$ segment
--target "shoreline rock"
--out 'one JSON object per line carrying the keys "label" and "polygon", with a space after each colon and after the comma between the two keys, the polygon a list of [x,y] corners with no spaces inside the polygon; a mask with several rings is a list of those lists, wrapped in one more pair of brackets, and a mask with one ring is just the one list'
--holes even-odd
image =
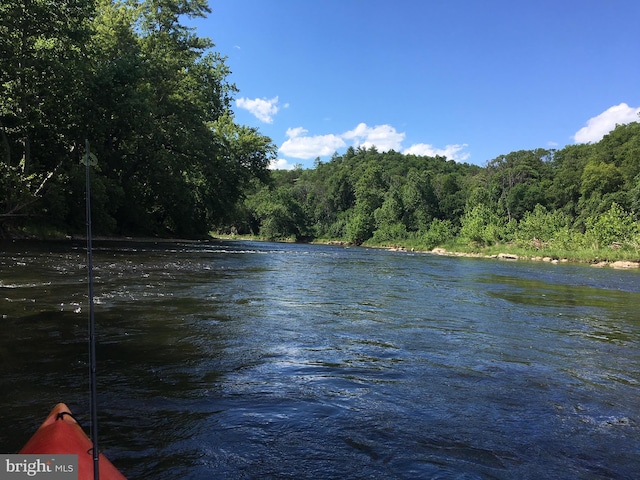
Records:
{"label": "shoreline rock", "polygon": [[[547,256],[521,256],[517,254],[509,253],[505,252],[491,255],[481,253],[448,251],[441,247],[436,247],[431,250],[417,250],[413,248],[409,249],[399,246],[381,246],[376,248],[383,248],[389,251],[398,252],[411,252],[453,257],[494,259],[510,261],[539,261],[552,264],[569,263],[588,265],[597,268],[602,268],[607,267],[617,269],[640,269],[640,261],[602,261],[590,263],[583,261],[573,261],[567,258],[555,258]],[[345,242],[335,242],[329,241],[327,245],[349,245]]]}
{"label": "shoreline rock", "polygon": [[616,269],[629,269],[640,268],[640,262],[626,261],[616,261],[609,264],[610,267]]}
{"label": "shoreline rock", "polygon": [[[585,264],[585,262],[572,262],[566,258],[559,259],[546,256],[544,257],[540,256],[522,257],[516,254],[506,253],[502,253],[495,255],[485,255],[477,253],[449,252],[439,246],[429,251],[423,253],[428,253],[443,256],[451,256],[477,258],[495,259],[513,261],[521,260],[538,261],[555,264],[564,263],[568,263]],[[596,263],[591,263],[590,266],[598,268],[602,268],[607,267],[617,269],[640,269],[640,261],[601,261]]]}
{"label": "shoreline rock", "polygon": [[498,260],[499,259],[506,260],[519,260],[519,256],[515,254],[503,253],[501,253],[497,255]]}

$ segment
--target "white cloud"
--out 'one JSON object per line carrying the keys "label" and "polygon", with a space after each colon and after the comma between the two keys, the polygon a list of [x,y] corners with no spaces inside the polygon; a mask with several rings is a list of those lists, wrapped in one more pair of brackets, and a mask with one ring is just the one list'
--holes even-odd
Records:
{"label": "white cloud", "polygon": [[283,159],[278,159],[270,162],[269,169],[276,170],[293,170],[296,166],[296,164],[292,164],[287,161],[289,160]]}
{"label": "white cloud", "polygon": [[620,104],[613,106],[596,116],[589,119],[585,127],[581,128],[574,136],[575,142],[580,143],[598,142],[608,133],[615,128],[616,124],[626,124],[639,120],[638,115],[640,112],[640,107],[636,108],[629,107],[625,102]]}
{"label": "white cloud", "polygon": [[[236,106],[248,111],[261,121],[269,124],[273,122],[273,116],[279,111],[278,102],[278,96],[271,99],[261,98],[251,99],[243,97],[236,100]],[[287,104],[285,108],[289,105]]]}
{"label": "white cloud", "polygon": [[364,123],[360,123],[356,128],[341,135],[344,139],[350,139],[354,141],[354,147],[360,146],[367,148],[374,146],[380,151],[399,150],[406,134],[397,132],[395,128],[390,125],[379,125],[371,127]]}
{"label": "white cloud", "polygon": [[[309,159],[331,155],[339,149],[348,146],[368,148],[375,146],[378,151],[383,152],[391,150],[402,151],[402,143],[407,135],[403,132],[399,132],[392,126],[387,124],[370,127],[365,123],[360,123],[353,129],[340,134],[333,134],[308,136],[308,130],[302,127],[290,128],[286,131],[287,139],[280,147],[279,152],[284,156],[302,159]],[[470,157],[470,153],[463,151],[468,145],[464,144],[447,145],[443,148],[437,148],[429,144],[419,143],[404,149],[403,153],[424,156],[433,156],[440,155],[459,162],[464,162]]]}
{"label": "white cloud", "polygon": [[294,158],[303,159],[309,159],[321,156],[327,156],[332,154],[338,149],[346,146],[344,140],[339,136],[333,134],[310,136],[305,136],[308,131],[300,126],[296,128],[289,128],[286,133],[289,138],[281,145],[279,151],[283,154]]}
{"label": "white cloud", "polygon": [[339,134],[334,134],[307,136],[308,131],[302,127],[288,129],[286,134],[289,138],[280,146],[280,152],[285,155],[296,158],[309,159],[321,156],[327,156],[333,154],[336,150],[347,146],[346,140],[351,140],[353,147],[360,147],[369,148],[375,145],[378,151],[399,150],[406,134],[397,132],[394,127],[387,125],[381,125],[370,127],[364,123],[360,123],[355,129]]}
{"label": "white cloud", "polygon": [[411,146],[403,151],[404,154],[411,154],[421,156],[428,156],[432,157],[437,156],[442,156],[460,162],[464,162],[469,159],[470,153],[461,151],[469,145],[465,144],[460,144],[446,145],[444,149],[437,148],[429,144],[421,143],[411,145]]}

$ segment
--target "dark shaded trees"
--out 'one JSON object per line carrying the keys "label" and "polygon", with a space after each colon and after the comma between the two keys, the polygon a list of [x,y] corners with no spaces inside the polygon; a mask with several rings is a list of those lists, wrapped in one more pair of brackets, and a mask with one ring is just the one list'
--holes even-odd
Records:
{"label": "dark shaded trees", "polygon": [[205,16],[209,11],[207,0],[143,0],[139,1],[65,0],[61,2],[21,1],[0,5],[0,24],[2,61],[0,107],[0,214],[5,219],[19,213],[24,216],[23,225],[47,212],[47,219],[62,229],[75,230],[82,222],[83,186],[77,163],[86,137],[99,161],[94,176],[96,230],[108,233],[136,233],[172,235],[199,235],[224,222],[242,197],[251,178],[265,178],[275,150],[270,140],[251,128],[235,124],[230,104],[237,88],[226,80],[230,72],[223,57],[213,51],[211,39],[198,37],[193,29],[184,24],[185,19]]}
{"label": "dark shaded trees", "polygon": [[73,158],[78,147],[83,115],[87,110],[85,83],[89,74],[86,63],[86,48],[91,32],[90,22],[94,6],[92,0],[63,0],[56,2],[41,0],[17,0],[0,3],[0,146],[0,220],[8,221],[18,217],[26,217],[32,214],[58,216],[64,213],[37,204],[47,194],[66,164]]}

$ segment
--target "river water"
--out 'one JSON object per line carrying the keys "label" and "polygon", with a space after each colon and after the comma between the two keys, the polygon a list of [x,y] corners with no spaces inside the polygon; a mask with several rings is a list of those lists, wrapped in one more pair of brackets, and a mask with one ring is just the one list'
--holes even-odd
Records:
{"label": "river water", "polygon": [[[98,336],[100,445],[107,456],[131,479],[443,479],[638,478],[640,470],[640,273],[584,266],[458,258],[354,248],[251,242],[159,243],[95,242],[95,307]],[[64,401],[88,424],[88,377],[86,255],[81,243],[3,243],[0,258],[0,453],[17,452],[56,402]]]}

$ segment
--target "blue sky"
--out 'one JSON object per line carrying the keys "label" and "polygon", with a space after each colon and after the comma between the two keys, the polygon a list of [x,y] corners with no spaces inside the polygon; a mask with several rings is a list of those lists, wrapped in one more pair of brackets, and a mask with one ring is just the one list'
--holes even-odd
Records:
{"label": "blue sky", "polygon": [[295,163],[311,169],[316,156],[327,161],[334,152],[343,153],[348,146],[375,146],[381,151],[392,150],[427,155],[444,155],[451,159],[482,165],[493,158],[519,149],[561,148],[569,144],[597,141],[618,123],[639,122],[640,102],[640,0],[210,0],[211,15],[195,22],[198,35],[211,38],[233,72],[229,78],[240,89],[233,104],[237,122],[258,128],[279,147],[277,168],[291,168]]}

